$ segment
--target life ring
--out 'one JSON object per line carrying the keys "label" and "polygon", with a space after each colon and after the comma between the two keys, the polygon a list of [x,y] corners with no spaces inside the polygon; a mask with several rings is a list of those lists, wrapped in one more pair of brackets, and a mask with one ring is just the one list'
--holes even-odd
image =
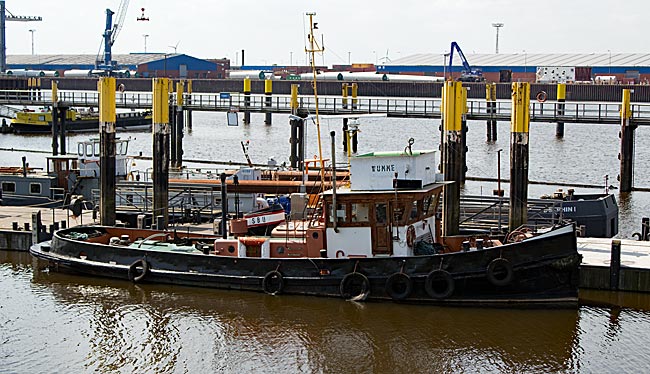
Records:
{"label": "life ring", "polygon": [[284,283],[282,274],[279,271],[275,270],[273,271],[269,271],[264,277],[262,281],[262,287],[264,292],[270,295],[274,295],[282,293],[283,287],[284,287]]}
{"label": "life ring", "polygon": [[148,262],[144,259],[139,259],[134,262],[129,266],[128,273],[128,277],[132,282],[137,283],[143,280],[147,275],[149,271],[149,266]]}
{"label": "life ring", "polygon": [[357,272],[353,272],[344,276],[340,284],[339,290],[342,297],[347,300],[362,301],[366,299],[370,293],[370,283],[368,278],[363,274]]}
{"label": "life ring", "polygon": [[542,103],[546,101],[547,99],[547,94],[545,91],[541,91],[537,93],[536,98],[538,102]]}
{"label": "life ring", "polygon": [[125,85],[121,83],[122,84],[119,84],[117,88],[119,92],[123,93],[125,90]]}
{"label": "life ring", "polygon": [[415,243],[416,235],[415,229],[413,225],[409,225],[409,226],[406,231],[406,240],[407,246],[412,249]]}
{"label": "life ring", "polygon": [[263,237],[260,238],[256,237],[240,237],[239,240],[243,245],[248,246],[261,246],[266,242],[267,238]]}
{"label": "life ring", "polygon": [[435,299],[443,299],[447,298],[452,295],[455,289],[455,283],[453,278],[450,273],[444,270],[438,269],[430,272],[427,276],[425,282],[425,290],[429,296]]}
{"label": "life ring", "polygon": [[395,273],[388,277],[385,287],[387,293],[392,299],[397,300],[402,300],[406,299],[410,295],[412,291],[413,283],[411,277],[402,272],[398,272],[400,273]]}
{"label": "life ring", "polygon": [[505,286],[511,283],[514,275],[512,264],[507,259],[503,258],[497,258],[492,260],[488,266],[486,271],[486,275],[489,282],[496,286]]}

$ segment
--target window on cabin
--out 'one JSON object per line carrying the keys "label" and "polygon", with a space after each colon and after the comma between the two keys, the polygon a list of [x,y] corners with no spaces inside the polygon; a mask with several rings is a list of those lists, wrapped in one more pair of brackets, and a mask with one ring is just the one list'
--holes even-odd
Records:
{"label": "window on cabin", "polygon": [[45,122],[46,120],[44,115],[40,115],[39,117],[38,115],[38,120],[42,122]]}
{"label": "window on cabin", "polygon": [[409,220],[418,220],[419,218],[422,204],[422,200],[417,200],[412,202],[411,209],[409,216]]}
{"label": "window on cabin", "polygon": [[84,145],[81,143],[79,143],[78,146],[78,156],[83,157],[84,155]]}
{"label": "window on cabin", "polygon": [[[336,213],[337,221],[338,223],[345,222],[346,222],[347,219],[346,214],[346,204],[337,204]],[[333,215],[331,210],[333,205],[330,204],[329,207],[328,218],[329,216],[329,222],[333,222]]]}
{"label": "window on cabin", "polygon": [[370,204],[366,203],[351,203],[351,222],[369,222]]}
{"label": "window on cabin", "polygon": [[394,205],[393,212],[393,219],[395,224],[399,224],[403,223],[405,209],[406,211],[404,202],[399,202]]}
{"label": "window on cabin", "polygon": [[94,156],[99,157],[100,155],[100,144],[99,142],[95,142],[94,144],[93,142],[93,148]]}
{"label": "window on cabin", "polygon": [[92,157],[93,155],[93,148],[92,144],[86,144],[85,149],[85,156],[88,157]]}
{"label": "window on cabin", "polygon": [[375,218],[376,224],[387,224],[387,219],[388,215],[387,210],[387,204],[385,203],[379,203],[375,204]]}
{"label": "window on cabin", "polygon": [[437,199],[437,195],[432,195],[431,197],[425,198],[424,203],[423,211],[425,216],[434,216],[436,213],[437,203],[436,205]]}
{"label": "window on cabin", "polygon": [[15,193],[16,191],[15,183],[13,182],[3,182],[1,183],[2,191],[4,192]]}
{"label": "window on cabin", "polygon": [[30,183],[30,194],[36,194],[40,195],[41,193],[41,184],[39,183]]}

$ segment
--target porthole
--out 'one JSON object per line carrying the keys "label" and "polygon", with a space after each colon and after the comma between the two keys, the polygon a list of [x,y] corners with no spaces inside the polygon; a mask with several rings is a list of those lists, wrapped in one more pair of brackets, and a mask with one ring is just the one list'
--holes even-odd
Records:
{"label": "porthole", "polygon": [[228,248],[228,252],[232,254],[233,253],[235,252],[235,247],[231,245]]}

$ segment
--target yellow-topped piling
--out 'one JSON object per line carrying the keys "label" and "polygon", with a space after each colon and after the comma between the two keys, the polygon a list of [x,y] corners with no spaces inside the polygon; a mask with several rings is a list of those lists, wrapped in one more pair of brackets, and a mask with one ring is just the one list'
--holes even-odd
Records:
{"label": "yellow-topped piling", "polygon": [[486,101],[496,101],[496,84],[494,83],[486,83],[485,87],[486,89]]}
{"label": "yellow-topped piling", "polygon": [[461,82],[453,81],[448,81],[444,83],[442,96],[443,100],[442,107],[443,115],[444,131],[450,131],[459,132],[462,130],[462,126],[461,122],[463,113],[466,105],[463,101],[463,91]]}
{"label": "yellow-topped piling", "polygon": [[529,133],[530,114],[529,110],[530,100],[530,84],[526,82],[516,82],[512,84],[512,103],[511,126],[511,132],[516,133]]}
{"label": "yellow-topped piling", "polygon": [[622,102],[620,114],[622,119],[627,119],[631,118],[632,114],[631,105],[631,90],[629,89],[623,89],[622,96]]}
{"label": "yellow-topped piling", "polygon": [[183,100],[184,100],[183,96],[184,92],[184,82],[181,81],[176,83],[176,99],[177,105],[178,107],[182,107],[184,105]]}
{"label": "yellow-topped piling", "polygon": [[243,82],[243,92],[246,93],[250,93],[251,91],[251,79],[249,78],[245,78]]}
{"label": "yellow-topped piling", "polygon": [[53,105],[57,105],[55,104],[58,103],[58,84],[57,82],[53,80],[51,83],[51,93],[52,101]]}
{"label": "yellow-topped piling", "polygon": [[352,89],[352,105],[353,109],[356,109],[357,107],[358,101],[357,97],[358,91],[358,85],[357,83],[353,83],[352,86],[351,91]]}
{"label": "yellow-topped piling", "polygon": [[272,80],[270,79],[266,79],[265,82],[264,86],[265,88],[265,94],[271,94],[272,92]]}
{"label": "yellow-topped piling", "polygon": [[562,83],[558,83],[560,84],[557,84],[557,100],[560,101],[564,101],[566,98],[566,84]]}
{"label": "yellow-topped piling", "polygon": [[152,107],[153,113],[153,122],[154,126],[157,124],[169,124],[169,109],[168,96],[169,78],[157,78],[153,80],[153,103]]}
{"label": "yellow-topped piling", "polygon": [[348,85],[347,83],[343,83],[342,86],[342,105],[343,109],[347,109],[348,103]]}
{"label": "yellow-topped piling", "polygon": [[497,140],[497,121],[495,117],[496,115],[496,83],[486,83],[486,104],[487,112],[490,116],[486,123],[487,135],[487,140],[488,142]]}
{"label": "yellow-topped piling", "polygon": [[298,97],[298,91],[299,85],[297,84],[292,84],[291,87],[291,97],[290,104],[293,115],[296,112],[299,106]]}
{"label": "yellow-topped piling", "polygon": [[[116,100],[115,96],[116,82],[115,78],[111,77],[101,77],[98,82],[99,100],[99,117],[100,125],[103,123],[110,123],[114,124],[116,121]],[[114,132],[114,125],[113,130]]]}
{"label": "yellow-topped piling", "polygon": [[193,93],[192,92],[192,80],[187,80],[185,84],[186,88],[186,92],[189,94]]}

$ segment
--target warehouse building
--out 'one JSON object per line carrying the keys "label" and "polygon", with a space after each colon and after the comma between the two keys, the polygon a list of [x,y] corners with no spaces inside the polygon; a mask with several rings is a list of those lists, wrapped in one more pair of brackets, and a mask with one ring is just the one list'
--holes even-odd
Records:
{"label": "warehouse building", "polygon": [[[150,78],[155,77],[186,78],[190,79],[203,78],[224,78],[229,67],[229,61],[225,59],[211,60],[205,60],[182,54],[146,53],[134,53],[121,55],[113,55],[113,59],[120,65],[120,70],[129,71],[129,76]],[[83,76],[85,71],[89,73],[95,69],[96,55],[8,55],[7,60],[7,72],[22,70],[55,71],[61,76],[66,76],[66,72],[77,77]]]}
{"label": "warehouse building", "polygon": [[[545,54],[518,53],[514,54],[464,54],[472,69],[480,69],[485,79],[490,82],[535,81],[557,82],[638,83],[644,84],[650,82],[650,54],[618,53],[562,54]],[[405,74],[435,76],[449,75],[448,54],[417,54],[394,60],[387,64],[376,67],[378,72],[388,74]],[[455,78],[459,77],[464,69],[460,58],[454,54],[451,75]]]}

